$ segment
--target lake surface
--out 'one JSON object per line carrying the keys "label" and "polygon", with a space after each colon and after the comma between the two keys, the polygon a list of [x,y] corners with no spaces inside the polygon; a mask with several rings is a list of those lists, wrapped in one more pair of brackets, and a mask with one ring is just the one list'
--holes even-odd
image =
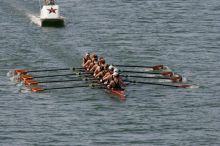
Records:
{"label": "lake surface", "polygon": [[[39,15],[39,1],[15,0],[1,0],[0,5],[0,107],[0,145],[5,146],[114,146],[190,146],[194,145],[215,146],[220,145],[220,28],[220,0],[114,0],[66,0],[58,1],[61,8],[61,14],[66,18],[66,26],[62,28],[42,28],[36,25],[30,17]],[[186,77],[195,84],[200,85],[199,89],[178,89],[169,87],[148,85],[130,85],[126,87],[127,98],[126,102],[120,102],[111,95],[100,89],[84,88],[78,88],[62,90],[53,90],[41,94],[25,93],[19,92],[19,87],[10,81],[6,74],[11,69],[25,69],[29,70],[55,68],[78,67],[85,52],[95,52],[99,55],[105,57],[108,63],[146,65],[164,64]],[[82,82],[70,82],[63,84],[48,84],[47,87],[62,86],[76,86]],[[33,75],[51,74],[53,73],[37,73]],[[55,74],[63,74],[68,72],[60,71]]]}

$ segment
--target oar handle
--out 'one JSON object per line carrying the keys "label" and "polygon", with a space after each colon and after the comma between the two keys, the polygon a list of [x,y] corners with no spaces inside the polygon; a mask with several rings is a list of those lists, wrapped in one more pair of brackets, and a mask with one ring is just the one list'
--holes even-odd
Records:
{"label": "oar handle", "polygon": [[125,67],[139,67],[148,68],[152,68],[152,66],[148,66],[138,65],[123,65],[115,64],[112,66]]}
{"label": "oar handle", "polygon": [[38,76],[33,77],[35,78],[42,78],[53,77],[66,76],[71,76],[75,74],[70,73],[72,74],[64,74],[52,75]]}
{"label": "oar handle", "polygon": [[34,92],[42,92],[47,90],[51,90],[66,89],[80,88],[87,87],[101,87],[98,85],[92,84],[94,85],[88,84],[90,85],[85,85],[73,86],[59,87],[48,88],[36,87],[31,88],[31,91]]}
{"label": "oar handle", "polygon": [[76,88],[89,87],[88,85],[81,85],[77,86],[73,86],[61,87],[47,88],[43,89],[46,90],[50,90],[63,89],[69,89]]}
{"label": "oar handle", "polygon": [[182,84],[178,85],[168,84],[157,83],[151,82],[146,82],[138,81],[126,80],[127,82],[134,83],[144,84],[157,85],[166,86],[180,88],[189,88],[193,86],[189,84]]}
{"label": "oar handle", "polygon": [[143,78],[156,79],[171,79],[169,77],[157,76],[151,76],[149,77],[145,76],[141,76],[127,75],[120,75],[123,77],[128,77],[139,78]]}
{"label": "oar handle", "polygon": [[159,72],[149,72],[137,71],[123,70],[119,70],[119,72],[124,73],[122,72],[127,73],[138,73],[151,74],[162,74]]}
{"label": "oar handle", "polygon": [[59,80],[45,81],[41,81],[37,83],[54,83],[65,82],[78,81],[83,81],[80,79],[71,79],[69,80]]}
{"label": "oar handle", "polygon": [[47,72],[52,71],[61,71],[70,70],[70,68],[58,68],[54,69],[50,69],[36,70],[31,70],[27,72],[46,72],[49,71]]}

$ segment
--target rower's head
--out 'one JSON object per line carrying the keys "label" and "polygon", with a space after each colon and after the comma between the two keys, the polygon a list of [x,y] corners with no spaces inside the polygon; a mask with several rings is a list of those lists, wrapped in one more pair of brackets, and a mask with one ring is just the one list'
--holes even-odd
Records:
{"label": "rower's head", "polygon": [[167,66],[163,66],[163,69],[165,70],[169,70],[171,69]]}
{"label": "rower's head", "polygon": [[116,68],[114,68],[114,72],[118,72],[117,73],[120,71]]}
{"label": "rower's head", "polygon": [[91,55],[91,58],[97,57],[98,56],[94,53],[91,53],[90,57]]}
{"label": "rower's head", "polygon": [[108,64],[105,64],[104,67],[105,70],[108,70],[109,66]]}
{"label": "rower's head", "polygon": [[87,57],[91,56],[89,55],[91,54],[87,52],[85,55]]}
{"label": "rower's head", "polygon": [[86,59],[89,59],[90,58],[90,54],[88,53],[86,53],[85,56]]}
{"label": "rower's head", "polygon": [[114,68],[111,64],[109,67],[109,71],[113,72],[114,70]]}
{"label": "rower's head", "polygon": [[101,56],[100,55],[99,60],[103,60],[105,58]]}
{"label": "rower's head", "polygon": [[105,60],[103,59],[99,59],[99,63],[100,65],[105,64]]}
{"label": "rower's head", "polygon": [[98,61],[98,56],[97,55],[93,55],[92,60],[94,61]]}
{"label": "rower's head", "polygon": [[114,72],[113,75],[114,77],[118,77],[119,75],[119,73],[118,72]]}
{"label": "rower's head", "polygon": [[174,74],[173,77],[178,78],[182,76],[178,74]]}

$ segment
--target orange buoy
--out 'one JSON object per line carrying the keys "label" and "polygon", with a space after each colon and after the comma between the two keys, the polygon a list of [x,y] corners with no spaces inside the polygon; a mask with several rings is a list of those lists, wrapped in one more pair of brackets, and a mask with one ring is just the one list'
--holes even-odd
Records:
{"label": "orange buoy", "polygon": [[39,87],[34,87],[36,88],[31,88],[32,92],[43,92],[45,90],[43,88]]}

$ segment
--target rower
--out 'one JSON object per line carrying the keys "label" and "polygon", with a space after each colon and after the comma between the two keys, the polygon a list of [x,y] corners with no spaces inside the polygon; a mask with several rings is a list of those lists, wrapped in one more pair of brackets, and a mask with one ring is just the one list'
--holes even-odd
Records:
{"label": "rower", "polygon": [[[98,62],[94,64],[90,70],[91,72],[97,73],[98,71],[100,71],[100,67],[103,66],[105,64],[105,61],[103,57],[99,57]],[[98,70],[97,69],[98,69]],[[96,70],[97,70],[97,71]],[[95,72],[96,71],[96,72]]]}
{"label": "rower", "polygon": [[90,55],[89,53],[86,53],[84,59],[83,57],[82,66],[84,66],[88,60],[91,60]]}
{"label": "rower", "polygon": [[161,75],[163,75],[163,76],[171,78],[173,75],[174,77],[174,72],[162,72]]}
{"label": "rower", "polygon": [[96,78],[100,79],[104,77],[104,76],[108,71],[109,66],[110,65],[106,64],[104,66],[100,67],[101,70],[97,73],[96,74],[96,70],[94,74],[95,74],[95,78]]}
{"label": "rower", "polygon": [[107,86],[107,88],[112,89],[122,89],[120,88],[124,85],[123,82],[120,77],[118,73],[119,72],[115,72],[112,74],[112,78],[110,82]]}
{"label": "rower", "polygon": [[170,69],[166,66],[162,65],[156,65],[151,68],[156,71],[163,70],[168,70]]}
{"label": "rower", "polygon": [[100,72],[104,70],[105,68],[109,68],[104,66],[106,66],[105,61],[106,60],[100,60],[99,64],[96,68],[95,66],[94,75],[95,76]]}
{"label": "rower", "polygon": [[174,74],[173,77],[172,75],[170,79],[174,82],[177,83],[183,82],[183,80],[185,83],[185,79],[184,81],[183,78],[182,76],[178,74]]}
{"label": "rower", "polygon": [[110,65],[107,72],[106,72],[104,76],[100,81],[100,82],[104,82],[106,85],[114,72],[112,71],[114,71],[114,67],[111,65]]}
{"label": "rower", "polygon": [[98,56],[95,54],[91,54],[90,57],[92,59],[87,60],[87,62],[82,66],[87,70],[91,69],[89,68],[96,60],[97,62]]}
{"label": "rower", "polygon": [[180,75],[173,72],[162,72],[161,74],[166,77],[170,78],[172,81],[172,82],[177,83],[184,82],[187,80]]}
{"label": "rower", "polygon": [[88,70],[90,71],[94,65],[98,65],[98,56],[96,54],[92,59],[92,60],[87,69]]}

